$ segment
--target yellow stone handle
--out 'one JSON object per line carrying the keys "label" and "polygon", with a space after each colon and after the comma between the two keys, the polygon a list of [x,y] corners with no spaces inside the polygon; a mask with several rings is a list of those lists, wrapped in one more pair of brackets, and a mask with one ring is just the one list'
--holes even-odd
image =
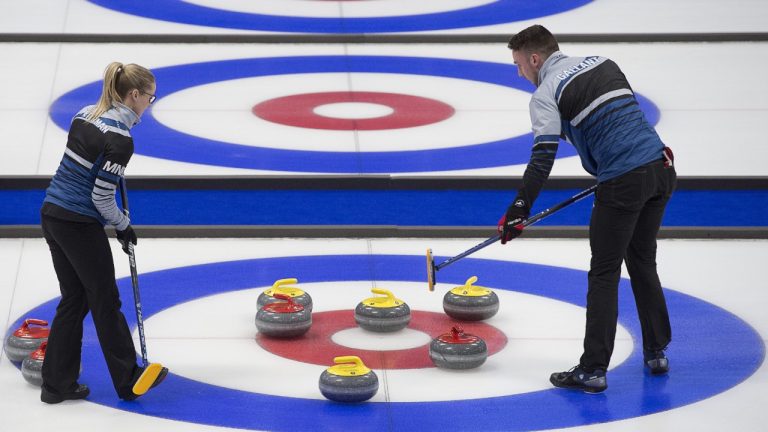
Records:
{"label": "yellow stone handle", "polygon": [[471,285],[479,279],[475,276],[471,276],[471,277],[467,279],[464,285],[458,286],[451,290],[451,293],[458,295],[481,296],[487,295],[492,292],[490,289],[480,286]]}
{"label": "yellow stone handle", "polygon": [[372,288],[374,289],[371,289],[371,292],[375,294],[385,295],[387,297],[392,300],[395,300],[394,294],[390,291],[385,289],[376,288]]}
{"label": "yellow stone handle", "polygon": [[277,289],[281,286],[284,285],[288,285],[295,284],[299,281],[295,278],[285,278],[287,279],[282,279],[275,281],[272,287],[273,289]]}
{"label": "yellow stone handle", "polygon": [[470,292],[476,292],[476,293],[489,291],[485,288],[482,287],[471,285],[477,282],[478,278],[475,276],[473,276],[466,280],[464,287]]}
{"label": "yellow stone handle", "polygon": [[329,368],[328,371],[333,374],[343,376],[362,376],[372,371],[367,367],[365,365],[359,357],[355,356],[341,356],[333,358],[336,365]]}
{"label": "yellow stone handle", "polygon": [[365,366],[362,361],[358,356],[340,356],[334,358],[334,363],[339,364],[341,364],[354,363],[355,367],[365,367]]}

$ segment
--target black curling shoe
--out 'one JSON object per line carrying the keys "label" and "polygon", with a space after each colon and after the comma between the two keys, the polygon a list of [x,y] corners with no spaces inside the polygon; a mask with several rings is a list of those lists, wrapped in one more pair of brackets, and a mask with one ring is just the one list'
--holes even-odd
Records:
{"label": "black curling shoe", "polygon": [[578,389],[588,393],[602,393],[607,387],[607,380],[604,370],[598,369],[588,373],[578,365],[565,372],[553,373],[550,377],[550,381],[555,387],[573,389]]}
{"label": "black curling shoe", "polygon": [[90,391],[87,385],[79,384],[75,391],[66,393],[55,393],[47,390],[44,385],[41,389],[41,401],[50,404],[56,404],[68,400],[74,400],[85,399],[89,395]]}
{"label": "black curling shoe", "polygon": [[650,351],[644,350],[644,361],[645,367],[647,367],[653,375],[661,375],[666,374],[669,370],[669,363],[668,359],[665,354],[664,350],[660,350]]}

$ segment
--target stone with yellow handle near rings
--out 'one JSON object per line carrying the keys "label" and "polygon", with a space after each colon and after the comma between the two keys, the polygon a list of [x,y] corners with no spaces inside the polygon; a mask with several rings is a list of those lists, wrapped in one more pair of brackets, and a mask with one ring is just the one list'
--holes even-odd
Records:
{"label": "stone with yellow handle near rings", "polygon": [[275,281],[272,287],[261,293],[257,300],[257,310],[262,308],[264,305],[278,301],[278,299],[274,295],[278,293],[290,296],[294,302],[301,305],[309,312],[311,312],[313,307],[313,302],[311,296],[306,292],[294,286],[290,286],[298,283],[297,278],[286,278]]}
{"label": "stone with yellow handle near rings", "polygon": [[395,297],[393,293],[384,289],[375,288],[371,290],[374,294],[379,294],[379,297],[370,297],[360,302],[356,307],[354,313],[355,320],[360,327],[366,330],[377,332],[394,332],[403,329],[409,324],[411,317],[411,312],[409,306],[401,300]]}
{"label": "stone with yellow handle near rings", "polygon": [[466,281],[464,285],[455,287],[446,293],[443,299],[443,307],[446,314],[455,319],[465,321],[478,321],[487,319],[495,315],[499,309],[499,298],[491,289],[480,286],[472,285],[478,280],[476,276],[472,276]]}
{"label": "stone with yellow handle near rings", "polygon": [[343,356],[334,358],[335,365],[328,368],[321,375],[319,381],[319,387],[321,392],[326,398],[338,402],[354,403],[366,401],[371,398],[377,393],[379,385],[377,375],[363,363],[359,357],[355,356]]}

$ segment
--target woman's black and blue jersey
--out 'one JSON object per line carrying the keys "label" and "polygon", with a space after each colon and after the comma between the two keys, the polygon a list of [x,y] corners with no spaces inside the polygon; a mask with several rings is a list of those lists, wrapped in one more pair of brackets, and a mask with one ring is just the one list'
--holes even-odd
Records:
{"label": "woman's black and blue jersey", "polygon": [[[46,191],[43,212],[60,218],[76,220],[83,216],[97,220],[103,224],[113,225],[117,230],[125,230],[131,221],[118,208],[115,198],[116,190],[135,148],[129,129],[139,122],[139,116],[126,106],[115,102],[113,107],[94,120],[87,117],[95,106],[86,106],[73,118],[70,129],[66,148],[61,162]],[[53,208],[46,204],[53,204],[61,209]]]}

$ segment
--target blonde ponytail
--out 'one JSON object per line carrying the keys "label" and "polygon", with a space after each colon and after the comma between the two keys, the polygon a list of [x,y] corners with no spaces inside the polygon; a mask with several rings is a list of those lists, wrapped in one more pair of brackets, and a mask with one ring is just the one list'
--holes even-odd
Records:
{"label": "blonde ponytail", "polygon": [[94,120],[110,109],[115,101],[122,103],[125,96],[134,89],[144,91],[149,88],[155,81],[154,75],[147,69],[141,66],[134,64],[130,64],[124,65],[118,62],[111,62],[105,70],[101,96],[93,109],[88,116],[88,120]]}

